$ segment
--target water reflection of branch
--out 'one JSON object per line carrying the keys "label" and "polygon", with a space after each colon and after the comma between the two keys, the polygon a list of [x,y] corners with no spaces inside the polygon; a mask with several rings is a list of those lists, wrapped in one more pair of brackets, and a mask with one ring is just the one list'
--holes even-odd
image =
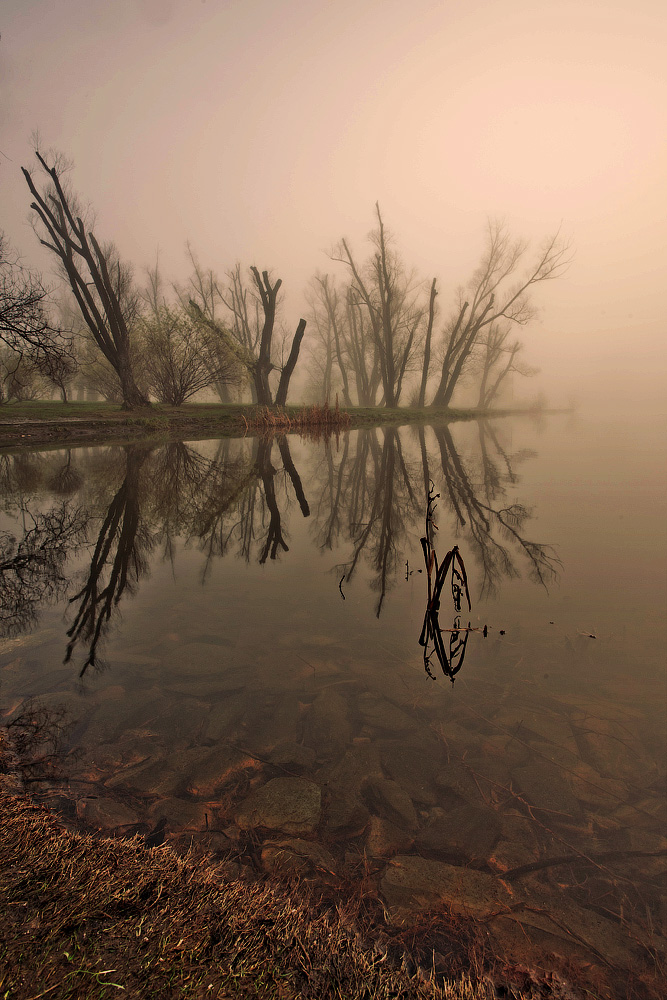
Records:
{"label": "water reflection of branch", "polygon": [[481,483],[472,478],[447,426],[432,429],[439,452],[437,462],[427,440],[427,428],[416,429],[421,469],[406,460],[402,438],[396,428],[362,431],[346,437],[343,451],[339,458],[328,447],[315,473],[320,482],[316,509],[316,540],[320,550],[330,550],[343,538],[352,545],[348,559],[332,568],[337,580],[343,572],[346,583],[351,580],[364,555],[375,573],[370,586],[379,591],[378,614],[403,558],[402,550],[407,543],[408,524],[421,506],[415,496],[427,495],[432,478],[439,481],[441,468],[443,497],[454,517],[454,530],[466,531],[473,553],[482,566],[481,595],[493,594],[503,576],[510,578],[520,575],[512,548],[518,551],[528,561],[530,577],[545,586],[557,577],[560,564],[553,547],[525,539],[524,527],[532,512],[521,504],[502,504],[508,485],[519,482],[514,465],[530,455],[525,451],[512,456],[502,448],[494,428],[486,420],[479,423]]}
{"label": "water reflection of branch", "polygon": [[22,519],[29,524],[20,540],[8,532],[0,532],[0,637],[13,637],[27,631],[36,623],[39,611],[48,601],[56,599],[64,593],[68,582],[63,570],[68,556],[84,538],[88,519],[81,508],[66,500],[48,512],[33,515],[26,505],[21,508]]}
{"label": "water reflection of branch", "polygon": [[[459,527],[465,527],[473,546],[473,551],[483,570],[481,597],[494,593],[502,576],[513,578],[519,575],[510,550],[494,537],[494,530],[498,528],[508,541],[512,541],[527,558],[530,578],[544,586],[557,578],[561,564],[552,546],[527,540],[522,533],[523,526],[532,514],[528,507],[518,503],[503,507],[494,505],[494,500],[505,494],[501,476],[496,472],[490,473],[490,459],[487,452],[484,459],[485,473],[484,491],[487,501],[481,498],[481,490],[475,487],[455,446],[448,427],[437,427],[435,433],[439,446],[447,497]],[[515,482],[509,457],[498,447],[508,469],[507,480]]]}
{"label": "water reflection of branch", "polygon": [[[436,494],[432,481],[428,485],[425,535],[420,540],[424,556],[428,589],[426,610],[421,633],[418,642],[423,648],[423,659],[425,670],[432,679],[437,679],[430,668],[431,660],[435,655],[443,672],[452,682],[463,665],[470,631],[470,621],[467,628],[461,628],[460,615],[464,595],[470,612],[471,602],[464,562],[457,546],[453,547],[439,564],[432,539],[436,526],[434,520],[436,501],[441,494]],[[455,615],[452,629],[441,629],[439,621],[441,606],[441,595],[449,572],[451,572],[450,588]],[[444,632],[449,634],[449,656],[446,652],[443,637]]]}
{"label": "water reflection of branch", "polygon": [[[277,471],[272,465],[271,457],[273,437],[259,439],[256,462],[264,489],[264,497],[269,513],[269,524],[259,560],[260,564],[264,564],[270,553],[270,559],[275,560],[279,549],[289,551],[283,532],[281,513],[277,502],[274,478]],[[283,467],[292,484],[303,515],[307,518],[311,512],[304,493],[301,481],[292,459],[286,435],[279,435],[277,439],[280,454],[283,461]]]}
{"label": "water reflection of branch", "polygon": [[[79,603],[73,624],[67,633],[69,641],[64,662],[69,662],[77,643],[83,638],[89,645],[86,659],[80,671],[80,677],[96,662],[97,647],[104,628],[127,588],[130,593],[147,570],[146,555],[151,545],[148,533],[140,531],[140,471],[150,452],[149,447],[129,446],[125,449],[126,459],[126,473],[122,484],[110,504],[100,530],[85,584],[81,590],[69,600],[71,604]],[[107,584],[103,582],[108,571]]]}
{"label": "water reflection of branch", "polygon": [[352,545],[352,552],[347,562],[336,567],[338,573],[343,571],[348,582],[352,579],[362,553],[366,552],[375,575],[370,587],[380,592],[375,615],[380,616],[386,593],[396,575],[396,570],[400,557],[399,546],[407,536],[406,521],[416,506],[411,477],[403,453],[400,437],[396,428],[389,427],[383,430],[383,441],[381,447],[376,431],[363,432],[358,439],[358,446],[352,461],[346,493],[349,497],[347,528]]}

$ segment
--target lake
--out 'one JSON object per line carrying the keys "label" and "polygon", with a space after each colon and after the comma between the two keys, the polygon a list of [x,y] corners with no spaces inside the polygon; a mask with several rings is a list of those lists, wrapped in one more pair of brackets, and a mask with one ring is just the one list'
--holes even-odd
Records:
{"label": "lake", "polygon": [[[0,455],[3,511],[0,522],[0,716],[7,722],[28,709],[59,743],[56,755],[34,766],[32,788],[74,826],[184,845],[193,842],[224,854],[235,876],[252,867],[376,893],[393,927],[431,912],[478,920],[490,955],[534,969],[555,967],[603,995],[651,995],[664,960],[665,756],[665,574],[666,536],[664,427],[570,413],[435,425],[362,429],[321,441],[285,436],[12,452]],[[428,619],[441,653],[420,645],[430,589],[422,537],[435,556],[430,582],[454,545],[459,550]],[[33,751],[36,758],[53,747],[46,740]]]}

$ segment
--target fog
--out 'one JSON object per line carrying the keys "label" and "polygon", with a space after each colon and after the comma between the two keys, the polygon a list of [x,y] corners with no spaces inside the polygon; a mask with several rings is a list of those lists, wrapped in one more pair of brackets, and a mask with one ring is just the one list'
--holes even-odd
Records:
{"label": "fog", "polygon": [[486,218],[505,218],[513,233],[537,243],[557,229],[570,241],[575,255],[566,275],[534,292],[540,315],[522,333],[528,361],[542,370],[525,392],[543,391],[550,402],[659,408],[664,391],[665,325],[662,299],[667,251],[664,177],[667,164],[667,88],[664,71],[667,17],[663,1],[516,0],[504,5],[477,0],[352,2],[169,0],[4,0],[0,25],[0,225],[28,263],[48,272],[53,266],[29,227],[29,195],[19,167],[34,162],[30,134],[37,128],[44,148],[54,147],[73,160],[72,185],[96,210],[99,235],[114,242],[139,270],[158,259],[165,276],[182,279],[189,271],[183,248],[189,239],[203,264],[222,274],[237,261],[269,269],[284,281],[286,322],[293,329],[304,308],[303,292],[314,271],[336,270],[326,253],[343,235],[361,251],[378,200],[405,262],[427,281],[438,275],[442,313],[449,312],[457,285],[467,280],[481,255]]}

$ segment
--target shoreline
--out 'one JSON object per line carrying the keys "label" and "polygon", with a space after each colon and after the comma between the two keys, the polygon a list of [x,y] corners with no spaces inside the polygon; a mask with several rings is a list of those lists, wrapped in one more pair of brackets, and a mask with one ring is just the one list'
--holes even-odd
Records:
{"label": "shoreline", "polygon": [[[400,928],[388,928],[380,914],[360,902],[357,911],[347,898],[327,894],[307,878],[284,880],[247,871],[245,877],[213,852],[194,848],[182,852],[168,844],[148,846],[140,835],[125,839],[68,828],[59,816],[24,793],[18,769],[0,729],[0,982],[1,995],[24,1000],[51,995],[78,1000],[118,996],[118,991],[147,1000],[186,996],[225,998],[265,997],[286,1000],[349,1000],[489,1000],[497,995],[492,977],[470,962],[474,981],[461,967],[448,971],[410,956]],[[512,983],[515,1000],[525,1000],[517,981]],[[475,938],[462,922],[461,942]],[[579,994],[555,992],[572,1000]]]}
{"label": "shoreline", "polygon": [[[172,438],[195,440],[217,437],[262,434],[261,429],[248,427],[248,418],[252,419],[253,413],[264,408],[241,404],[187,404],[178,408],[156,405],[145,411],[125,411],[111,404],[37,402],[3,405],[0,409],[0,448],[7,449],[41,446],[82,445],[131,442],[139,438],[161,440]],[[569,412],[561,409],[538,410],[524,408],[483,411],[472,409],[351,408],[341,410],[350,420],[343,426],[312,424],[313,433],[326,434],[386,424],[402,425],[411,423],[452,422]],[[302,406],[285,407],[286,414],[293,419],[303,410]],[[277,428],[276,433],[304,433],[297,428],[293,430]]]}

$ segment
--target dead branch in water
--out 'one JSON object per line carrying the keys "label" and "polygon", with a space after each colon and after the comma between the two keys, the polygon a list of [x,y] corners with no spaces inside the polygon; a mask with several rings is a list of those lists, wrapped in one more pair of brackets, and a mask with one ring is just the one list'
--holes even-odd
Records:
{"label": "dead branch in water", "polygon": [[[467,627],[462,627],[459,617],[464,596],[470,612],[471,605],[465,565],[456,545],[446,555],[439,565],[432,539],[437,528],[433,516],[439,494],[435,494],[434,486],[431,481],[427,502],[426,523],[426,534],[420,539],[425,561],[428,586],[427,606],[419,642],[424,650],[424,666],[431,679],[436,679],[430,667],[432,656],[436,657],[444,673],[453,683],[455,675],[462,668],[470,631],[474,631],[469,621]],[[451,570],[450,585],[455,614],[452,629],[441,629],[439,619],[441,593]],[[444,633],[449,633],[449,656],[442,637]],[[429,651],[431,643],[433,648]]]}

